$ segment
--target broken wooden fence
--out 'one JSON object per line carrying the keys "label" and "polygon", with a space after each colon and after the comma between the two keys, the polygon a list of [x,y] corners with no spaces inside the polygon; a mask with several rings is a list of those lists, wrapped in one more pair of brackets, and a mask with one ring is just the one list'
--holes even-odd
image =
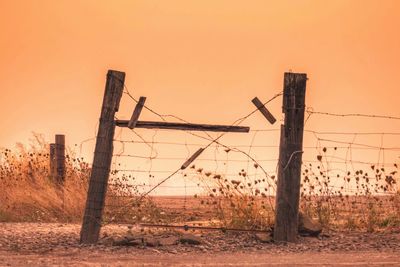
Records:
{"label": "broken wooden fence", "polygon": [[[115,127],[127,127],[131,129],[138,128],[179,130],[200,131],[231,132],[249,132],[249,127],[237,126],[218,125],[183,123],[162,122],[140,121],[138,120],[146,99],[144,96],[140,98],[129,121],[118,120],[114,120],[115,114],[118,110],[123,91],[124,85],[125,73],[117,71],[110,70],[107,75],[107,80],[101,113],[98,133],[97,137],[91,176],[90,177],[88,193],[82,226],[80,240],[81,243],[96,243],[99,237],[109,175],[113,151],[113,143]],[[181,169],[186,167],[200,155],[201,151],[199,150],[187,161],[182,165]]]}
{"label": "broken wooden fence", "polygon": [[[125,73],[111,70],[108,73],[102,107],[98,132],[86,204],[81,231],[80,242],[89,244],[98,242],[100,230],[113,152],[113,143],[115,127],[158,129],[198,131],[230,132],[243,133],[249,132],[249,127],[235,126],[168,122],[140,121],[139,118],[146,101],[146,97],[140,97],[134,110],[130,120],[115,120],[115,114],[118,110],[124,87]],[[284,85],[283,110],[285,114],[285,123],[281,127],[281,141],[279,154],[278,181],[276,204],[276,217],[274,237],[276,241],[295,241],[297,236],[298,213],[300,184],[300,176],[304,115],[305,86],[307,78],[305,74],[285,73]],[[252,102],[266,119],[272,124],[276,122],[275,118],[258,98],[254,98]],[[186,169],[205,149],[200,147],[187,161],[182,164],[181,169]]]}

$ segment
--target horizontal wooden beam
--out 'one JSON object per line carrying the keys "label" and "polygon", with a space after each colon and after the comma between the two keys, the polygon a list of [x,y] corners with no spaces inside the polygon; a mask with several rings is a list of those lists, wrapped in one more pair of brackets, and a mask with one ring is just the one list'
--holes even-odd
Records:
{"label": "horizontal wooden beam", "polygon": [[[232,132],[245,133],[249,132],[250,128],[251,127],[239,126],[213,125],[203,124],[182,123],[170,122],[164,122],[142,121],[137,121],[135,128],[159,129],[179,130],[194,131],[202,131],[225,132]],[[123,127],[128,127],[129,120],[116,120],[116,126]]]}

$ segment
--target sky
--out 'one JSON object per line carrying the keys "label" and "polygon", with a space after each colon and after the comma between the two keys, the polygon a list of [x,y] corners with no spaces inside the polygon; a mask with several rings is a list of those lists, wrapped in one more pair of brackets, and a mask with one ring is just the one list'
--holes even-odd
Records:
{"label": "sky", "polygon": [[[253,110],[251,99],[257,95],[263,102],[282,90],[284,72],[289,71],[308,74],[306,105],[316,111],[339,113],[360,113],[399,116],[400,38],[400,1],[393,0],[373,1],[342,0],[332,1],[305,0],[291,1],[181,1],[177,0],[161,1],[67,1],[63,0],[13,1],[0,0],[0,113],[0,147],[11,147],[17,142],[28,143],[32,132],[42,133],[51,142],[57,132],[66,135],[67,145],[72,146],[94,137],[100,112],[107,70],[112,69],[126,72],[126,86],[135,97],[146,96],[148,105],[161,114],[173,114],[192,122],[216,124],[229,124]],[[400,132],[400,120],[343,119],[312,115],[305,128],[321,131],[376,132]],[[157,140],[191,142],[201,140],[179,133],[145,130],[139,130],[140,135],[150,141],[155,134]],[[256,114],[243,124],[255,129],[278,129],[280,125],[269,125],[261,115]],[[135,104],[124,95],[117,117],[128,119]],[[250,143],[254,135],[232,134],[223,139],[228,143]],[[281,123],[281,97],[268,106]],[[90,161],[94,144],[87,144],[79,152]],[[258,151],[259,157],[277,158],[275,151]],[[277,145],[277,137],[259,137],[256,143],[271,142]],[[194,152],[174,150],[168,156],[184,157]],[[141,120],[160,120],[154,114],[144,111]],[[372,136],[362,141],[372,144],[381,143],[381,137]],[[138,147],[139,152],[149,153],[145,147]],[[131,139],[130,132],[118,135]],[[306,144],[316,142],[310,139],[305,135]],[[389,144],[395,146],[396,140],[389,138]],[[391,155],[394,161],[398,159],[398,153]]]}

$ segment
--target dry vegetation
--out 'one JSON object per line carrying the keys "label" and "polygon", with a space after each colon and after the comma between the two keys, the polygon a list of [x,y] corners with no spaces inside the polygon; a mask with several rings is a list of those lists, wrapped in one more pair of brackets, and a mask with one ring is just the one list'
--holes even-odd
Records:
{"label": "dry vegetation", "polygon": [[301,207],[303,211],[318,219],[321,224],[327,227],[346,228],[350,230],[357,229],[362,229],[371,232],[376,229],[390,227],[396,227],[400,226],[400,198],[398,168],[397,164],[385,167],[371,165],[366,169],[361,169],[350,171],[342,171],[342,174],[329,170],[325,154],[328,150],[324,147],[323,154],[316,157],[320,163],[315,166],[309,164],[303,167],[303,171],[301,195],[302,196]]}
{"label": "dry vegetation", "polygon": [[[374,165],[369,166],[369,170],[346,171],[343,176],[326,168],[326,148],[323,148],[323,155],[316,156],[319,162],[315,167],[311,164],[303,166],[300,207],[301,211],[318,220],[320,224],[327,228],[350,230],[356,229],[371,232],[380,229],[400,226],[400,199],[398,167],[395,163],[389,168],[378,167]],[[200,179],[206,186],[205,194],[209,199],[202,199],[200,203],[216,211],[216,215],[223,227],[254,229],[267,229],[272,226],[274,219],[274,205],[275,199],[267,194],[276,190],[276,178],[272,175],[266,175],[262,178],[252,179],[242,169],[238,174],[237,179],[228,179],[222,175],[206,171],[201,168],[192,166],[193,171],[198,174],[196,179]],[[259,168],[258,164],[254,164],[255,169]]]}
{"label": "dry vegetation", "polygon": [[[17,144],[16,149],[12,150],[5,148],[0,150],[0,188],[4,190],[0,197],[0,221],[10,221],[77,222],[82,219],[85,204],[90,172],[90,165],[81,158],[77,157],[75,151],[67,148],[66,163],[66,173],[65,182],[61,184],[51,175],[49,165],[49,145],[41,134],[34,134],[29,146]],[[148,198],[138,202],[138,193],[135,186],[129,186],[126,181],[132,177],[119,176],[111,172],[109,191],[106,203],[104,222],[134,222],[146,220],[151,221],[158,221],[163,217],[160,209]]]}
{"label": "dry vegetation", "polygon": [[[111,173],[109,191],[106,203],[104,222],[125,222],[134,223],[141,222],[164,223],[208,220],[211,224],[230,228],[267,229],[273,225],[274,217],[274,198],[268,195],[275,191],[276,177],[267,175],[263,178],[253,179],[243,170],[239,171],[236,179],[227,179],[223,175],[210,172],[193,166],[187,174],[194,177],[205,190],[203,194],[196,195],[190,200],[189,209],[182,209],[182,199],[150,198],[140,199],[137,187],[128,183],[133,177]],[[66,178],[63,185],[56,182],[49,174],[49,147],[41,135],[35,135],[29,147],[18,144],[16,150],[3,149],[0,153],[0,188],[4,189],[0,197],[0,221],[81,221],[86,195],[90,166],[81,158],[77,158],[72,150],[68,150],[66,161]],[[358,229],[373,231],[383,228],[400,226],[400,194],[398,190],[398,166],[395,164],[389,169],[374,166],[370,166],[368,171],[362,170],[347,172],[343,175],[334,175],[324,167],[324,154],[318,157],[320,164],[303,166],[301,210],[318,220],[324,227],[340,229]],[[259,165],[255,164],[251,168],[258,169]]]}
{"label": "dry vegetation", "polygon": [[[275,201],[273,197],[268,196],[269,192],[273,191],[275,176],[266,176],[265,178],[255,179],[248,177],[244,169],[238,172],[237,179],[228,179],[223,175],[205,171],[201,168],[197,168],[193,165],[191,168],[197,173],[196,178],[200,180],[203,188],[205,188],[207,197],[195,195],[195,198],[200,198],[200,204],[208,206],[210,209],[215,211],[216,218],[219,220],[223,227],[232,228],[259,229],[268,229],[272,226],[274,218],[273,203]],[[254,164],[254,168],[259,168],[258,164]]]}
{"label": "dry vegetation", "polygon": [[64,185],[59,184],[51,177],[49,169],[49,146],[44,140],[43,136],[35,134],[28,147],[18,143],[15,150],[6,149],[2,149],[0,153],[0,188],[4,191],[0,195],[0,221],[74,221],[82,219],[82,213],[86,197],[88,175],[90,171],[89,165],[81,160],[83,158],[76,158],[72,152],[69,152],[66,158],[66,176]]}

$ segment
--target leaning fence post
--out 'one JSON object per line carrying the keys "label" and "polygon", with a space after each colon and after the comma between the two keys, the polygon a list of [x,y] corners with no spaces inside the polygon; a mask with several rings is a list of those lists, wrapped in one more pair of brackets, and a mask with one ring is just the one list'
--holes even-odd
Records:
{"label": "leaning fence post", "polygon": [[119,107],[120,100],[122,96],[125,76],[124,72],[109,70],[108,72],[100,119],[91,174],[90,178],[85,211],[80,236],[80,242],[88,244],[97,242],[99,237],[107,187],[113,151],[113,143],[115,128],[114,116]]}
{"label": "leaning fence post", "polygon": [[303,147],[304,114],[305,106],[305,97],[307,74],[289,73],[285,73],[284,78],[283,107],[283,113],[285,114],[284,125],[281,126],[281,133],[278,168],[278,179],[276,199],[276,214],[274,232],[274,241],[294,242],[297,240],[298,230],[298,220],[301,176],[301,167]]}

